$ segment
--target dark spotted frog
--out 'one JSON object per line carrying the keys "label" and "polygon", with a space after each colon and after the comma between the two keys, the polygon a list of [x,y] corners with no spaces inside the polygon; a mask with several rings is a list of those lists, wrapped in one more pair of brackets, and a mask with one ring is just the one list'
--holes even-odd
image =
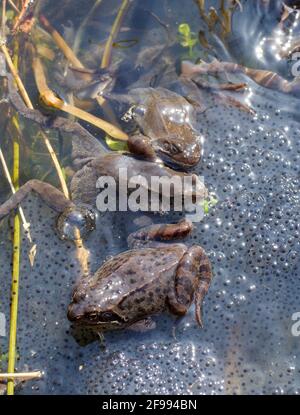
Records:
{"label": "dark spotted frog", "polygon": [[126,120],[133,119],[136,123],[140,131],[139,133],[129,137],[128,145],[129,149],[132,153],[140,155],[154,161],[159,158],[165,163],[173,167],[183,169],[191,168],[199,162],[201,155],[201,135],[197,130],[195,124],[195,111],[193,106],[182,96],[174,92],[162,87],[154,88],[136,88],[131,90],[127,97],[119,96],[119,100],[126,100],[132,105],[123,118]]}
{"label": "dark spotted frog", "polygon": [[177,316],[185,316],[194,300],[196,321],[202,327],[201,305],[210,285],[212,277],[212,272],[210,262],[205,252],[201,246],[196,245],[189,247],[182,243],[167,243],[166,241],[183,238],[189,235],[192,230],[192,224],[185,219],[175,224],[159,224],[148,226],[128,236],[128,243],[131,249],[108,260],[90,277],[83,278],[75,288],[72,301],[68,309],[68,317],[70,321],[82,326],[91,327],[99,332],[111,330],[127,328],[143,330],[149,328],[155,328],[150,317],[166,310]]}

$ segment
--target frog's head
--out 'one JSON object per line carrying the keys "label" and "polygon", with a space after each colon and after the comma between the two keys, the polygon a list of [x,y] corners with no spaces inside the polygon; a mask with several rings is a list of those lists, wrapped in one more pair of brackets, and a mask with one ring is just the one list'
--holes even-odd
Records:
{"label": "frog's head", "polygon": [[[162,97],[160,96],[154,101],[157,91],[153,92],[151,88],[152,96],[145,102],[131,107],[126,115],[135,121],[144,135],[149,138],[152,147],[158,156],[168,165],[186,169],[194,166],[199,162],[201,155],[201,137],[195,127],[194,114],[194,108],[182,97],[169,91],[166,92],[171,96]],[[163,93],[167,93],[162,89]]]}
{"label": "frog's head", "polygon": [[127,325],[119,315],[115,312],[111,310],[100,310],[96,307],[86,308],[82,313],[73,301],[69,306],[67,315],[69,320],[73,323],[87,327],[94,327],[100,331],[104,331],[117,329],[121,329]]}
{"label": "frog's head", "polygon": [[89,285],[84,283],[84,279],[74,291],[72,301],[68,308],[67,317],[74,324],[87,327],[95,328],[99,331],[105,331],[109,330],[120,329],[127,326],[127,320],[123,318],[119,309],[112,304],[109,305],[105,304],[101,304],[101,299],[96,298],[95,293],[90,289]]}
{"label": "frog's head", "polygon": [[153,141],[152,145],[155,150],[156,154],[167,164],[176,167],[180,167],[186,169],[190,168],[194,166],[199,162],[201,155],[201,148],[200,143],[194,140],[178,140],[178,137],[174,136],[170,136],[162,138]]}

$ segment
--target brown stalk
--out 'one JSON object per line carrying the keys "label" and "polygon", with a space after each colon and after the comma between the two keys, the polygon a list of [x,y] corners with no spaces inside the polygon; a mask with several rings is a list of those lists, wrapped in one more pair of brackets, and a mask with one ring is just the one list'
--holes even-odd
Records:
{"label": "brown stalk", "polygon": [[104,120],[78,108],[66,103],[59,98],[48,86],[46,80],[43,67],[39,58],[34,56],[33,61],[33,69],[38,90],[39,91],[41,100],[43,101],[45,105],[65,112],[85,121],[90,123],[106,132],[109,135],[117,140],[126,141],[128,140],[128,136],[122,131],[118,128]]}

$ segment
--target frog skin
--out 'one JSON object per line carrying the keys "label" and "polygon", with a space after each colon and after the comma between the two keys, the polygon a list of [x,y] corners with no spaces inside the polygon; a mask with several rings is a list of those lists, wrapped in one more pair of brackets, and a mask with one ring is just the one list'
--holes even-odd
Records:
{"label": "frog skin", "polygon": [[159,224],[148,226],[128,236],[128,244],[131,249],[113,257],[105,262],[92,276],[84,277],[74,289],[72,301],[68,309],[68,319],[76,325],[92,328],[98,332],[125,328],[140,329],[155,328],[151,322],[151,316],[161,313],[166,310],[177,316],[185,316],[194,300],[195,306],[195,317],[198,324],[202,327],[202,315],[201,311],[203,300],[209,288],[212,277],[211,264],[203,248],[198,245],[188,247],[182,243],[166,243],[170,240],[184,238],[192,232],[192,223],[184,219],[176,224]]}
{"label": "frog skin", "polygon": [[154,88],[138,88],[130,90],[129,97],[119,96],[119,99],[127,99],[131,105],[129,110],[125,116],[125,119],[133,119],[136,123],[141,133],[129,137],[128,144],[129,149],[132,153],[144,156],[148,159],[155,160],[158,156],[165,163],[175,168],[186,169],[190,168],[198,164],[201,156],[201,137],[195,126],[195,111],[193,106],[182,96],[165,88],[158,87]]}
{"label": "frog skin", "polygon": [[[95,228],[95,215],[94,211],[97,194],[96,182],[100,176],[112,176],[118,185],[120,168],[127,168],[129,181],[131,177],[141,175],[146,178],[148,183],[151,183],[150,178],[154,176],[160,177],[165,176],[171,178],[175,176],[184,177],[186,173],[176,171],[158,162],[153,162],[130,155],[107,151],[100,142],[79,124],[60,117],[52,119],[35,110],[31,110],[26,107],[17,92],[12,85],[12,79],[8,76],[11,101],[20,114],[46,128],[52,128],[72,135],[72,152],[73,164],[77,171],[72,178],[70,187],[71,191],[71,200],[67,199],[60,190],[49,184],[35,179],[31,180],[26,183],[4,203],[0,207],[0,220],[16,208],[31,191],[37,193],[46,204],[60,215],[57,220],[57,230],[62,239],[74,239],[75,235],[68,234],[73,227],[80,230],[80,235],[84,237]],[[186,187],[184,196],[190,198],[196,195],[203,198],[207,195],[206,187]],[[197,181],[197,176],[193,175],[192,177]]]}

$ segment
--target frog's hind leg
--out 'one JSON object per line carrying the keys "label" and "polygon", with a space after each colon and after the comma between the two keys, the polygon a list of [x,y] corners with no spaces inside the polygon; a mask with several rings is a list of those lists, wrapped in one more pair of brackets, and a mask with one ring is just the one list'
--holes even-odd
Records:
{"label": "frog's hind leg", "polygon": [[245,90],[247,84],[243,83],[232,83],[212,84],[208,82],[201,80],[197,78],[192,80],[197,87],[210,90],[214,94],[214,98],[215,102],[228,106],[234,107],[242,111],[255,115],[255,111],[251,107],[239,100],[233,97],[234,96],[227,95],[221,92],[222,91],[237,92]]}
{"label": "frog's hind leg", "polygon": [[129,235],[127,239],[128,246],[131,248],[139,248],[145,246],[152,247],[150,246],[156,247],[158,246],[166,241],[171,241],[175,239],[182,239],[187,237],[191,232],[193,228],[192,222],[186,219],[184,219],[174,224],[156,224],[145,227]]}
{"label": "frog's hind leg", "polygon": [[41,181],[36,179],[32,179],[19,188],[7,201],[0,206],[0,220],[6,216],[19,205],[28,194],[32,191],[36,192],[47,205],[54,210],[59,213],[63,212],[66,208],[70,208],[75,206],[73,202],[66,198],[63,193],[50,184]]}
{"label": "frog's hind leg", "polygon": [[169,295],[167,301],[171,312],[177,315],[184,315],[188,310],[193,300],[195,301],[195,313],[197,322],[201,327],[203,326],[202,322],[201,309],[203,300],[209,288],[212,277],[212,272],[210,262],[204,250],[199,246],[194,246],[189,248],[180,261],[177,268],[174,282],[175,286]]}

